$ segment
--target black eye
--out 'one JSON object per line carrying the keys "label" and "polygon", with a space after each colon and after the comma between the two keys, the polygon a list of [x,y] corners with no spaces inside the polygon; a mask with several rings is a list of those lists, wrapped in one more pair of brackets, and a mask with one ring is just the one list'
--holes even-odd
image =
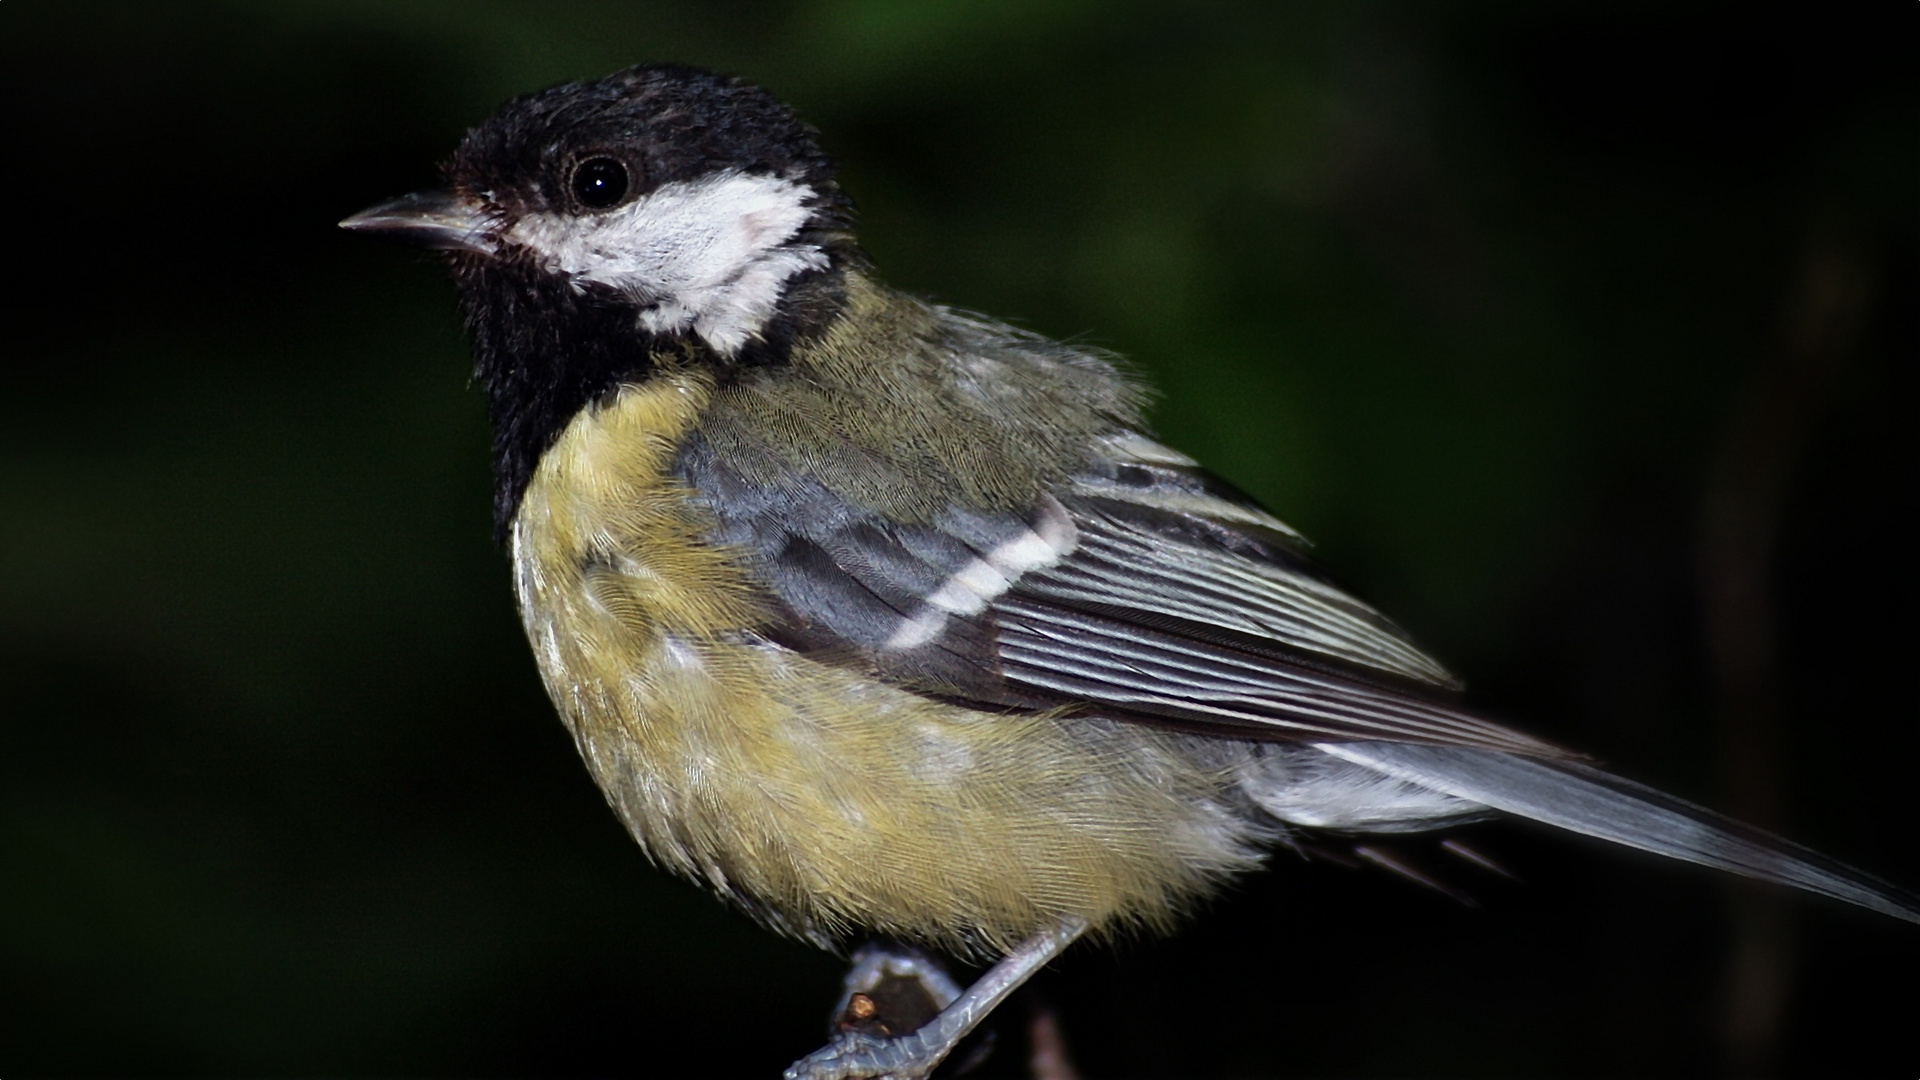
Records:
{"label": "black eye", "polygon": [[570,181],[571,193],[580,205],[589,209],[599,210],[613,207],[624,199],[629,189],[628,171],[623,163],[613,157],[595,157],[583,161],[575,166]]}

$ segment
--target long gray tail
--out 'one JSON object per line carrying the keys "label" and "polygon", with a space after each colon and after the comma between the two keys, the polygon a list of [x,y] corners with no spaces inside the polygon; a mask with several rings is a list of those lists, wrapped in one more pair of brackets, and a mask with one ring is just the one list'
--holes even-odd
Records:
{"label": "long gray tail", "polygon": [[1685,801],[1585,765],[1462,748],[1392,743],[1323,743],[1315,746],[1328,754],[1394,778],[1505,812],[1623,845],[1768,881],[1789,885],[1920,924],[1920,897],[1810,850]]}

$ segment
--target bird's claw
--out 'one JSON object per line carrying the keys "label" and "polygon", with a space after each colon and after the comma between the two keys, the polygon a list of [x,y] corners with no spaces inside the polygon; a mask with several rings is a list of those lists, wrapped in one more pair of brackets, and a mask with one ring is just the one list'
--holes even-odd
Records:
{"label": "bird's claw", "polygon": [[930,1055],[922,1042],[911,1035],[884,1039],[857,1030],[838,1032],[827,1045],[791,1065],[784,1073],[785,1080],[924,1080],[946,1055]]}

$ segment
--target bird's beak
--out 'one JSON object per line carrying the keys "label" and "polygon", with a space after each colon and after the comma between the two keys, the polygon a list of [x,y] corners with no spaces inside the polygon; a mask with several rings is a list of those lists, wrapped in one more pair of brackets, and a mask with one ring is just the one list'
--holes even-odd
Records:
{"label": "bird's beak", "polygon": [[428,190],[404,195],[372,206],[341,221],[341,228],[435,250],[463,251],[486,255],[494,254],[496,246],[487,228],[488,220],[473,203],[450,190]]}

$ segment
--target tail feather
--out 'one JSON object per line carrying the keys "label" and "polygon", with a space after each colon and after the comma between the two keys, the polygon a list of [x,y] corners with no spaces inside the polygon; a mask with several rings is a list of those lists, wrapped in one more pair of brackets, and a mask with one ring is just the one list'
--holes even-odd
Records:
{"label": "tail feather", "polygon": [[1464,748],[1393,743],[1321,743],[1319,750],[1388,776],[1508,813],[1634,848],[1798,888],[1851,903],[1907,921],[1920,923],[1920,897],[1810,850],[1675,797],[1579,763],[1535,759],[1505,753]]}

